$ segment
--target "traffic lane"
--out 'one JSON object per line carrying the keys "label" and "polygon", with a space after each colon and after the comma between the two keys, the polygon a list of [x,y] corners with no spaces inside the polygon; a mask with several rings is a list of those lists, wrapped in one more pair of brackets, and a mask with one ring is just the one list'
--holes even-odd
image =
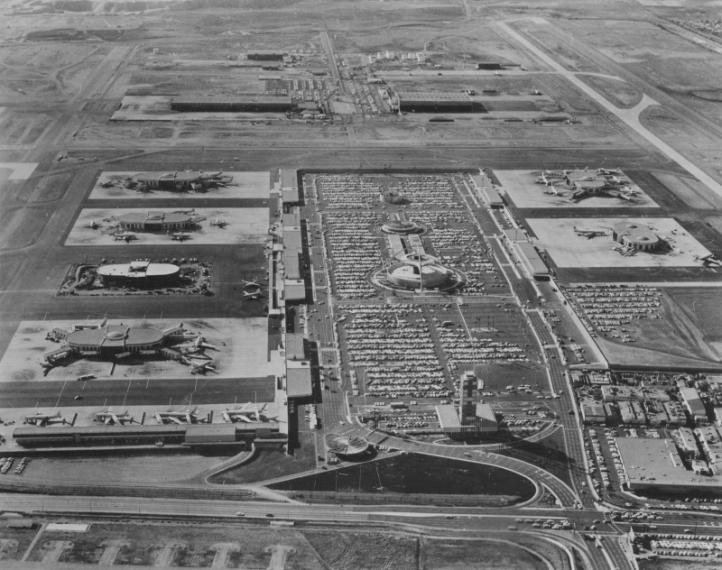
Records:
{"label": "traffic lane", "polygon": [[[177,379],[92,380],[81,382],[74,381],[20,382],[10,382],[0,383],[0,402],[3,407],[66,407],[114,405],[155,405],[186,404],[192,403],[202,405],[218,403],[261,401],[266,402],[274,401],[274,377],[236,378],[216,378],[209,374],[195,378]],[[75,400],[75,396],[81,396],[82,400]]]}

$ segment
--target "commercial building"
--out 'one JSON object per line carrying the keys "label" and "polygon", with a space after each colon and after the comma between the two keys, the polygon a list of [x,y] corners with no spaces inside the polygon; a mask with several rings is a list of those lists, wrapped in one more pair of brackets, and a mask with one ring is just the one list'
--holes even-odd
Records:
{"label": "commercial building", "polygon": [[299,361],[287,360],[286,365],[286,392],[288,400],[292,400],[297,404],[310,403],[313,399],[313,378],[311,364],[307,361]]}
{"label": "commercial building", "polygon": [[585,424],[602,424],[606,422],[606,416],[604,405],[599,402],[591,400],[585,400],[580,403],[580,407],[582,418]]}
{"label": "commercial building", "polygon": [[191,215],[179,213],[169,213],[158,211],[150,211],[144,214],[133,212],[127,213],[118,217],[118,222],[121,229],[128,231],[153,232],[166,232],[179,231],[191,229],[196,226],[195,218]]}
{"label": "commercial building", "polygon": [[684,387],[679,390],[684,405],[692,420],[697,423],[707,423],[707,415],[705,407],[696,388]]}
{"label": "commercial building", "polygon": [[532,244],[526,241],[521,241],[516,243],[518,250],[520,260],[528,272],[534,279],[542,281],[548,281],[550,278],[549,270],[536,249]]}
{"label": "commercial building", "polygon": [[282,168],[280,174],[280,186],[284,211],[289,211],[289,208],[299,204],[300,202],[300,195],[298,183],[298,174],[296,169]]}
{"label": "commercial building", "polygon": [[701,455],[694,433],[690,428],[682,427],[671,432],[671,435],[682,457],[691,460],[698,459]]}
{"label": "commercial building", "polygon": [[671,439],[635,438],[614,438],[623,466],[625,486],[634,491],[650,491],[683,494],[702,491],[718,495],[722,494],[722,477],[705,476],[691,470],[687,470]]}
{"label": "commercial building", "polygon": [[722,440],[718,431],[714,426],[703,426],[695,429],[694,432],[700,442],[705,457],[713,473],[718,474],[722,473]]}

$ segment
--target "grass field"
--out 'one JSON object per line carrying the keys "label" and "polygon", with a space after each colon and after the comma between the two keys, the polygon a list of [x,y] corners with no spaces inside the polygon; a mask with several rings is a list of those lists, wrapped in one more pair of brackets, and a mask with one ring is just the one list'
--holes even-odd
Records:
{"label": "grass field", "polygon": [[265,450],[257,451],[255,455],[250,461],[221,473],[211,478],[210,483],[229,485],[233,484],[252,483],[314,469],[316,464],[314,437],[314,433],[306,431],[299,433],[300,447],[294,451],[294,455],[287,455],[281,451]]}

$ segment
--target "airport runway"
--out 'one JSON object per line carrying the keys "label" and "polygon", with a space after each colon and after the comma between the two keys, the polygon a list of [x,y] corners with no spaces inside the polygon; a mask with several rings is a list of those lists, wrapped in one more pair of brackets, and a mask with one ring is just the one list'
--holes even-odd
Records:
{"label": "airport runway", "polygon": [[[203,405],[219,403],[269,402],[274,400],[274,377],[219,379],[208,375],[195,378],[152,380],[143,379],[127,380],[93,380],[81,382],[74,381],[24,382],[12,382],[0,383],[0,401],[3,407],[49,408],[60,407],[154,405]],[[82,400],[73,400],[76,395],[82,396]]]}

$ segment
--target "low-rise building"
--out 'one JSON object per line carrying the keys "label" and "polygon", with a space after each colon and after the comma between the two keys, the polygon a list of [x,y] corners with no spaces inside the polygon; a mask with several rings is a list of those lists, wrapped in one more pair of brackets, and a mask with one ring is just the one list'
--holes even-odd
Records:
{"label": "low-rise building", "polygon": [[604,405],[600,402],[592,400],[583,400],[580,404],[580,408],[583,421],[587,424],[602,424],[606,422],[607,413],[606,415]]}
{"label": "low-rise building", "polygon": [[681,398],[688,413],[694,422],[705,423],[707,420],[707,416],[705,407],[696,388],[681,387],[679,391]]}
{"label": "low-rise building", "polygon": [[691,460],[698,459],[701,455],[696,439],[692,430],[686,427],[680,427],[680,428],[671,432],[672,437],[682,457]]}

